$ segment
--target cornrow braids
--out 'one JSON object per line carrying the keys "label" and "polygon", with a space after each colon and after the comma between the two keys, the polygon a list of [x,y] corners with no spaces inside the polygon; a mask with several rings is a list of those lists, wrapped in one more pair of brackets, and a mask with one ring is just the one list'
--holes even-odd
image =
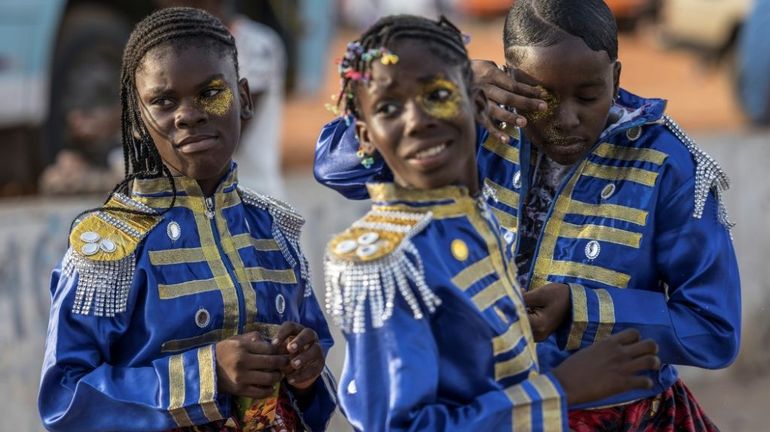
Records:
{"label": "cornrow braids", "polygon": [[346,52],[339,65],[339,72],[341,80],[341,90],[337,100],[337,106],[344,103],[344,113],[346,117],[359,115],[355,98],[355,86],[361,82],[367,83],[371,76],[371,67],[374,60],[378,59],[384,64],[395,64],[399,59],[390,51],[397,40],[408,38],[424,43],[439,56],[452,65],[460,65],[465,79],[469,85],[472,80],[470,62],[465,45],[468,41],[468,37],[462,34],[456,26],[443,16],[434,21],[423,17],[408,15],[394,15],[381,18],[356,40],[348,44]]}
{"label": "cornrow braids", "polygon": [[518,63],[522,54],[515,48],[524,47],[550,47],[562,42],[566,37],[571,36],[582,39],[587,46],[595,51],[606,51],[612,62],[618,59],[618,47],[617,24],[611,11],[603,0],[585,0],[575,1],[553,0],[517,0],[508,13],[505,24],[503,39],[505,51],[509,61],[514,64]]}
{"label": "cornrow braids", "polygon": [[[138,99],[135,81],[137,71],[146,55],[154,48],[167,44],[180,49],[190,46],[202,47],[230,54],[237,74],[238,69],[237,52],[234,39],[225,25],[217,18],[203,10],[185,7],[161,9],[146,17],[136,25],[130,36],[123,53],[120,86],[122,143],[125,168],[125,175],[123,180],[115,186],[106,199],[105,204],[116,193],[120,192],[130,194],[130,182],[135,179],[157,178],[164,176],[169,180],[173,193],[172,201],[167,209],[163,210],[160,214],[164,213],[174,206],[177,194],[175,182],[169,169],[165,166],[141,117],[141,106]],[[134,214],[149,214],[143,211],[114,207],[101,207],[83,211],[73,221],[73,225],[83,215],[96,211],[111,211]]]}

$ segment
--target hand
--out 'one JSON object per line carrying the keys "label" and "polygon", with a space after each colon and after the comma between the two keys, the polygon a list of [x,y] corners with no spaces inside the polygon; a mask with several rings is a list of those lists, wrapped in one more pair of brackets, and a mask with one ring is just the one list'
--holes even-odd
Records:
{"label": "hand", "polygon": [[639,331],[632,329],[627,329],[579,351],[568,358],[553,370],[553,375],[558,379],[565,391],[568,405],[600,400],[613,395],[636,389],[651,389],[654,383],[650,378],[638,375],[642,371],[659,369],[661,360],[656,356],[658,348],[656,343],[650,339],[641,341]]}
{"label": "hand", "polygon": [[510,74],[500,69],[494,62],[486,60],[472,60],[471,65],[474,76],[474,81],[477,87],[483,90],[488,100],[488,116],[484,125],[490,134],[494,134],[506,143],[510,137],[507,133],[495,124],[494,120],[521,127],[525,127],[527,123],[527,118],[499,107],[503,105],[514,108],[518,111],[544,111],[548,108],[546,102],[542,98],[544,93],[541,89],[518,81]]}
{"label": "hand", "polygon": [[559,283],[551,283],[524,293],[523,298],[528,310],[528,316],[534,337],[535,341],[539,342],[544,340],[554,332],[567,319],[570,308],[570,290],[568,285]]}
{"label": "hand", "polygon": [[305,390],[312,386],[323,371],[325,360],[318,337],[315,331],[294,322],[284,322],[279,328],[273,342],[275,346],[284,348],[288,352],[290,361],[288,370],[285,370],[287,382],[293,387],[299,390]]}
{"label": "hand", "polygon": [[219,391],[230,395],[241,396],[259,399],[269,396],[273,393],[275,385],[279,383],[283,377],[282,370],[287,367],[289,360],[288,355],[279,353],[275,346],[263,340],[258,333],[252,332],[247,334],[235,336],[220,342],[215,345],[216,354],[218,385]]}

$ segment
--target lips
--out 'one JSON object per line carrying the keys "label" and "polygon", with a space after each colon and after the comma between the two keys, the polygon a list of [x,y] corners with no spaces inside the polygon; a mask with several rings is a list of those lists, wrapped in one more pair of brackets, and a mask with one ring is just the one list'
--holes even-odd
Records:
{"label": "lips", "polygon": [[212,149],[218,145],[217,137],[213,135],[195,135],[186,137],[178,142],[175,147],[182,153],[188,154],[206,151]]}
{"label": "lips", "polygon": [[428,168],[443,163],[444,158],[448,155],[447,150],[452,142],[448,140],[427,146],[421,146],[421,148],[411,153],[406,159],[411,164],[423,168]]}

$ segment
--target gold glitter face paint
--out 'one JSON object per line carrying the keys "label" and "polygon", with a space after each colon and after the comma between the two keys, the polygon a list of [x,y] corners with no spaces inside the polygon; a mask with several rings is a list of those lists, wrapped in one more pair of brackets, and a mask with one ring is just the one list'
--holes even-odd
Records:
{"label": "gold glitter face paint", "polygon": [[206,93],[215,90],[219,90],[214,96],[199,95],[195,100],[196,105],[210,115],[215,116],[223,116],[231,110],[233,102],[233,93],[227,84],[222,79],[215,79],[209,83]]}
{"label": "gold glitter face paint", "polygon": [[552,93],[548,91],[542,86],[536,86],[542,93],[542,99],[547,103],[547,109],[544,111],[532,111],[522,112],[522,114],[529,122],[536,122],[553,116],[559,103],[558,98]]}
{"label": "gold glitter face paint", "polygon": [[447,120],[452,119],[458,116],[460,112],[461,98],[459,87],[453,82],[444,78],[439,77],[425,85],[417,97],[417,101],[425,112],[432,117],[443,120]]}

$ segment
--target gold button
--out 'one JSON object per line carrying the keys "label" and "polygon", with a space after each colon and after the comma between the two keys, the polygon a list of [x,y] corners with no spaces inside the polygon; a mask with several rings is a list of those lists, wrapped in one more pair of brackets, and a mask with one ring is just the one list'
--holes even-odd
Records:
{"label": "gold button", "polygon": [[454,239],[451,244],[451,252],[455,259],[459,261],[463,261],[467,260],[469,253],[468,248],[465,242],[459,239]]}

